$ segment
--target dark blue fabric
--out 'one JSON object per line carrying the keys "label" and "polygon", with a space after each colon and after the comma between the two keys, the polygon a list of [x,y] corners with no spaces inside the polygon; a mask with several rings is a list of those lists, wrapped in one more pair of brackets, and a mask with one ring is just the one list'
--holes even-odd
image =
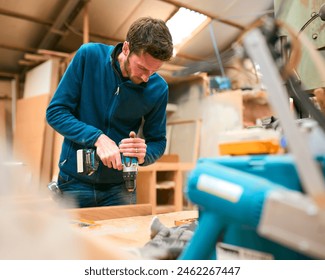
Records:
{"label": "dark blue fabric", "polygon": [[136,204],[136,191],[131,192],[127,191],[124,183],[120,184],[116,184],[109,186],[98,186],[91,184],[84,183],[80,182],[73,178],[68,175],[61,172],[58,181],[58,185],[61,192],[62,193],[61,198],[62,198],[61,203],[63,202],[65,207],[82,207],[80,208],[89,207],[110,206]]}
{"label": "dark blue fabric", "polygon": [[168,100],[168,86],[164,79],[156,73],[151,76],[148,82],[137,85],[122,77],[119,67],[116,61],[117,56],[121,51],[122,43],[115,47],[97,43],[89,43],[80,47],[63,76],[46,112],[47,121],[54,129],[64,136],[63,144],[59,164],[60,170],[80,181],[91,184],[119,184],[123,182],[122,172],[108,168],[101,163],[97,172],[90,176],[77,174],[76,151],[82,148],[92,148],[100,135],[104,133],[117,144],[124,138],[129,137],[130,131],[138,131],[143,120],[143,135],[146,141],[147,149],[144,165],[151,164],[163,155],[166,145],[166,108]]}

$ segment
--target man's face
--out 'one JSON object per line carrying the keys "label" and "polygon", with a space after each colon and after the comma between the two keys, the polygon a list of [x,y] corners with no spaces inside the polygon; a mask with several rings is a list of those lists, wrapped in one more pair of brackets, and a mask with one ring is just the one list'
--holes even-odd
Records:
{"label": "man's face", "polygon": [[153,58],[150,54],[146,53],[142,53],[139,55],[132,53],[131,55],[129,52],[127,58],[124,63],[124,68],[128,76],[128,77],[133,83],[138,84],[148,81],[150,76],[160,69],[159,68],[163,65],[163,61]]}

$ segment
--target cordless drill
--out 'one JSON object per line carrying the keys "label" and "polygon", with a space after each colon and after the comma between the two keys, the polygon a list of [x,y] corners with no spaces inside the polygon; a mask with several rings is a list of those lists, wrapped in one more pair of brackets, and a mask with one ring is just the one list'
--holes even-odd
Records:
{"label": "cordless drill", "polygon": [[[126,187],[129,192],[133,192],[136,188],[136,178],[138,170],[138,159],[135,157],[127,157],[122,154],[121,156],[123,169],[123,178],[125,182]],[[130,132],[130,136],[131,138],[135,138],[136,134],[134,132]]]}
{"label": "cordless drill", "polygon": [[[97,171],[99,164],[99,159],[96,153],[96,149],[81,149],[77,151],[77,172],[83,174],[90,176]],[[127,157],[122,155],[121,153],[121,157],[123,169],[123,180],[124,178],[126,188],[130,193],[136,189],[136,179],[138,168],[138,159],[135,157]],[[136,135],[134,132],[130,132],[130,137],[134,139]]]}

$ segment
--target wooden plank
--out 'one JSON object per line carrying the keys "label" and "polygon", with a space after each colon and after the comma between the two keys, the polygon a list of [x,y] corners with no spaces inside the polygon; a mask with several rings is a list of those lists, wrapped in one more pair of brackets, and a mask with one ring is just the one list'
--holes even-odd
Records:
{"label": "wooden plank", "polygon": [[70,54],[68,53],[55,51],[42,49],[40,49],[36,52],[39,54],[47,55],[56,57],[65,58],[70,58]]}
{"label": "wooden plank", "polygon": [[177,211],[176,210],[174,205],[158,205],[156,208],[156,214],[162,214],[169,213]]}
{"label": "wooden plank", "polygon": [[76,208],[64,210],[65,211],[72,216],[77,219],[83,219],[93,221],[97,221],[104,220],[121,218],[126,217],[140,216],[151,215],[152,213],[152,208],[150,204],[136,204],[134,205],[111,206],[103,207]]}
{"label": "wooden plank", "polygon": [[[55,132],[53,128],[46,124],[44,135],[43,149],[42,154],[42,161],[40,177],[40,186],[46,187],[49,182],[52,178],[53,164],[53,156],[54,140]],[[59,59],[51,59],[52,62],[51,75],[49,83],[49,98],[48,104],[54,94],[59,82]]]}
{"label": "wooden plank", "polygon": [[179,155],[177,154],[164,154],[161,158],[156,161],[158,162],[179,162]]}
{"label": "wooden plank", "polygon": [[141,204],[146,203],[152,204],[152,209],[154,214],[155,213],[154,208],[155,210],[155,203],[152,203],[156,201],[156,194],[154,186],[155,186],[156,182],[156,172],[149,170],[150,171],[140,172],[139,170],[137,177],[137,203]]}
{"label": "wooden plank", "polygon": [[[144,246],[150,239],[150,225],[154,216],[153,215],[141,216],[107,220],[97,222],[102,226],[90,230],[97,235],[95,236],[100,236],[108,238],[111,240],[114,240],[114,244],[118,246],[127,248]],[[185,211],[162,214],[158,215],[159,221],[167,227],[174,227],[177,221],[187,219],[198,218],[198,213],[195,209],[191,211]]]}
{"label": "wooden plank", "polygon": [[16,127],[13,139],[13,155],[16,160],[24,162],[31,169],[35,182],[39,182],[40,175],[43,144],[45,128],[45,113],[49,98],[49,94],[44,94],[28,98],[18,100],[17,104]]}
{"label": "wooden plank", "polygon": [[51,57],[47,56],[35,54],[27,53],[25,54],[24,55],[24,59],[26,60],[38,62],[42,62],[46,61]]}
{"label": "wooden plank", "polygon": [[86,2],[84,7],[83,20],[83,42],[84,44],[89,43],[89,2]]}
{"label": "wooden plank", "polygon": [[34,61],[26,60],[22,59],[21,58],[18,62],[19,65],[26,66],[32,66],[30,67],[37,65],[38,62]]}
{"label": "wooden plank", "polygon": [[0,160],[4,160],[5,159],[1,157],[6,153],[7,149],[7,140],[6,121],[6,115],[5,100],[0,100],[0,146],[1,144],[0,150],[1,154],[0,155]]}
{"label": "wooden plank", "polygon": [[[46,93],[51,93],[53,90],[53,84],[56,89],[58,82],[56,76],[58,76],[58,67],[59,63],[58,59],[51,59],[35,67],[26,73],[26,76],[23,96],[24,98],[33,96]],[[35,61],[28,61],[30,62],[35,64]]]}
{"label": "wooden plank", "polygon": [[[199,154],[201,127],[202,119],[180,119],[178,120],[170,121],[167,123],[167,127],[173,126],[173,131],[170,138],[170,142],[169,153],[176,153],[180,156],[180,161],[187,162],[196,162]],[[188,138],[187,135],[191,135],[193,137]],[[184,148],[185,142],[186,144],[186,148]]]}
{"label": "wooden plank", "polygon": [[146,171],[165,171],[178,170],[180,162],[156,162],[156,163],[146,166],[139,166],[139,171],[143,172]]}

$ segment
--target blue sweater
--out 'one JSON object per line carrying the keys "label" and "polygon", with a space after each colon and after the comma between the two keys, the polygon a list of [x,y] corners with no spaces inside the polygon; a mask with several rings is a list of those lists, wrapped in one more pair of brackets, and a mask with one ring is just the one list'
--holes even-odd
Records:
{"label": "blue sweater", "polygon": [[99,184],[114,184],[123,182],[122,172],[105,166],[101,162],[97,172],[90,176],[77,173],[76,150],[83,148],[92,148],[100,135],[105,134],[117,144],[124,138],[129,137],[130,131],[138,131],[143,120],[143,135],[146,141],[147,149],[144,165],[152,164],[163,155],[166,145],[166,108],[168,100],[168,86],[164,79],[156,73],[151,76],[148,82],[137,85],[122,76],[117,59],[122,47],[121,43],[115,47],[97,43],[90,43],[81,46],[75,55],[62,78],[46,112],[47,121],[55,130],[64,136],[60,158],[59,166],[62,171],[79,180],[85,182]]}

